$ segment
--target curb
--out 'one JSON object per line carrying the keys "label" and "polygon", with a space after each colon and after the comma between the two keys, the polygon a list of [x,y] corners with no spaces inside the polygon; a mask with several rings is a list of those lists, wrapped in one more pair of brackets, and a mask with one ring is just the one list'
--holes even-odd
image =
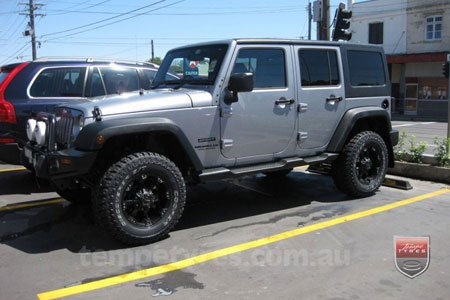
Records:
{"label": "curb", "polygon": [[388,168],[387,174],[396,175],[406,177],[437,182],[450,184],[450,168],[440,167],[427,164],[420,164],[405,162],[395,161],[395,168]]}

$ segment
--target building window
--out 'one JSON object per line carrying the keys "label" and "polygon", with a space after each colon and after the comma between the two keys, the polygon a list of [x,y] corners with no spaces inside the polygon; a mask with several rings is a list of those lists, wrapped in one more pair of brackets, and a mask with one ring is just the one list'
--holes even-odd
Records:
{"label": "building window", "polygon": [[381,22],[379,23],[375,23],[369,24],[369,43],[372,44],[383,44],[383,23]]}
{"label": "building window", "polygon": [[431,40],[429,41],[436,40],[441,40],[442,32],[442,16],[434,16],[430,17],[426,17],[426,24],[425,31],[426,29],[425,36],[426,40]]}

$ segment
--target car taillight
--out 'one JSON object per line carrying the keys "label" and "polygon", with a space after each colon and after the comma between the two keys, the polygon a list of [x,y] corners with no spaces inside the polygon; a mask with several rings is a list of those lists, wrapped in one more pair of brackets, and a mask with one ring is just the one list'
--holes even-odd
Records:
{"label": "car taillight", "polygon": [[0,144],[14,143],[16,141],[12,138],[0,138]]}
{"label": "car taillight", "polygon": [[16,123],[16,117],[14,107],[10,102],[6,101],[4,94],[5,91],[8,85],[11,81],[25,66],[29,64],[30,63],[24,63],[19,65],[10,72],[5,79],[1,82],[0,87],[0,122],[12,123]]}

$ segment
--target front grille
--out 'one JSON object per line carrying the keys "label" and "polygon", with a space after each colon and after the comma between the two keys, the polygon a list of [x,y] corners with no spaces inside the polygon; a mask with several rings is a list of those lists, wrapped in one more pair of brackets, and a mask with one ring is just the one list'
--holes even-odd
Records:
{"label": "front grille", "polygon": [[70,148],[72,140],[73,127],[74,123],[74,119],[70,111],[64,109],[61,114],[56,118],[55,131],[55,140],[58,151],[59,150]]}

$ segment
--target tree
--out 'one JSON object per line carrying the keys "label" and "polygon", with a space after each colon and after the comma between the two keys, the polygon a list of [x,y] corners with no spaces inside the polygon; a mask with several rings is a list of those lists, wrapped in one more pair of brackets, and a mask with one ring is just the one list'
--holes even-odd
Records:
{"label": "tree", "polygon": [[[158,64],[156,65],[161,65],[162,61],[161,57],[154,57],[154,59],[153,63]],[[146,61],[151,62],[153,61],[150,59]]]}

